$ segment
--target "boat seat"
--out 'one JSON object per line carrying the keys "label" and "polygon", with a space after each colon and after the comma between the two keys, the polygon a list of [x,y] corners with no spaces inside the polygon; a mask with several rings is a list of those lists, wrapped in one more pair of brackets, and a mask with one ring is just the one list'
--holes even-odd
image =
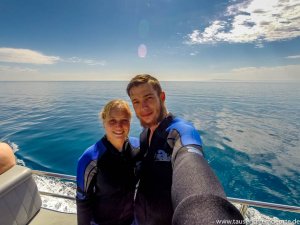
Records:
{"label": "boat seat", "polygon": [[55,225],[68,224],[76,224],[76,214],[71,214],[61,213],[41,208],[42,203],[40,195],[36,184],[34,180],[30,169],[22,166],[16,165],[4,173],[0,175],[0,225],[24,225],[28,224],[33,225],[46,225],[51,224]]}

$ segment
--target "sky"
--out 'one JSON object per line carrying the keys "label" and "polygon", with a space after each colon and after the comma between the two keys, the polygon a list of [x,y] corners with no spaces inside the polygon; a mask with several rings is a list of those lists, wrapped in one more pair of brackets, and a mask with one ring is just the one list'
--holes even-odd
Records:
{"label": "sky", "polygon": [[218,81],[300,81],[300,0],[158,0],[25,0],[0,0],[0,81],[64,81],[77,80],[82,81],[105,80],[128,80],[137,74],[146,73],[156,76],[159,80]]}

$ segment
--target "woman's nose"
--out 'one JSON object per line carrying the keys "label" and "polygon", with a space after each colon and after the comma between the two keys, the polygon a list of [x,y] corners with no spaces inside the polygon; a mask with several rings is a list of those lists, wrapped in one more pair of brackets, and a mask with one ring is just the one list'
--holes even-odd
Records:
{"label": "woman's nose", "polygon": [[115,125],[117,126],[115,127],[122,127],[122,121],[117,121]]}

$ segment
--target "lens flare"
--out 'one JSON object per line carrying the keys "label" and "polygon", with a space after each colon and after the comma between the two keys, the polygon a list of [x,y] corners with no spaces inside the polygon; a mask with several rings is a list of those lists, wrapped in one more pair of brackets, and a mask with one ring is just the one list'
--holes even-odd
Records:
{"label": "lens flare", "polygon": [[141,58],[145,58],[147,54],[147,49],[146,45],[142,44],[140,44],[138,48],[138,56]]}

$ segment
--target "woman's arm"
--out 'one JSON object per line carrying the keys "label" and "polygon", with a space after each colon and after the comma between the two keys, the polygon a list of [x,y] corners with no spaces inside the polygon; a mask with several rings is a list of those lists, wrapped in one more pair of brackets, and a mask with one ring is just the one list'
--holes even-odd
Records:
{"label": "woman's arm", "polygon": [[77,192],[76,197],[77,211],[77,215],[78,225],[90,225],[93,218],[93,205],[94,187],[96,180],[97,166],[98,152],[95,144],[86,150],[80,158],[79,157],[77,168]]}

